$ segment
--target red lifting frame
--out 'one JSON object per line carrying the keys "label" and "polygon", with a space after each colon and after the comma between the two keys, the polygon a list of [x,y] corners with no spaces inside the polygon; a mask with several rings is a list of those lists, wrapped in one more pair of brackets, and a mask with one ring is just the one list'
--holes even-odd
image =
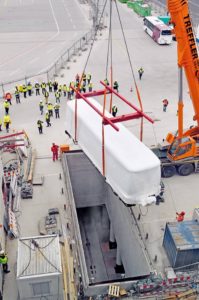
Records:
{"label": "red lifting frame", "polygon": [[[129,106],[135,110],[136,110],[137,113],[125,115],[120,116],[113,118],[110,118],[108,119],[115,123],[119,122],[128,121],[126,120],[136,119],[142,117],[143,117],[149,121],[149,122],[154,123],[154,121],[142,111],[132,104],[121,95],[115,91],[115,90],[104,83],[105,82],[100,81],[101,84],[110,92],[114,94]],[[114,122],[113,120],[114,119]]]}
{"label": "red lifting frame", "polygon": [[105,94],[104,90],[95,91],[86,93],[81,93],[78,91],[73,87],[70,87],[75,91],[76,95],[77,100],[78,99],[82,99],[97,112],[100,116],[104,118],[104,125],[111,125],[115,130],[119,131],[119,127],[114,126],[114,123],[126,121],[143,117],[149,121],[149,122],[154,123],[154,122],[149,116],[132,104],[121,95],[115,91],[115,90],[104,83],[105,82],[100,81],[100,82],[107,90],[106,94],[107,94],[113,93],[114,94],[129,106],[135,110],[136,110],[136,113],[122,115],[117,117],[113,117],[109,118],[103,115],[87,98],[88,97],[103,95]]}
{"label": "red lifting frame", "polygon": [[[76,90],[75,88],[71,87],[76,93],[76,99],[79,98],[77,99],[81,98],[82,99],[93,109],[102,117],[103,117],[106,122],[110,125],[117,131],[119,131],[119,128],[115,125],[113,123],[110,119],[111,118],[109,118],[105,116],[104,117],[102,112],[101,114],[101,111],[96,108],[85,96],[85,94],[83,94]],[[91,95],[92,93],[92,96],[95,96],[100,94],[96,91],[96,92],[89,93],[91,97]],[[104,94],[105,94],[104,90],[103,93]]]}
{"label": "red lifting frame", "polygon": [[[110,87],[106,84],[104,82],[100,81],[100,83],[106,88],[103,90],[95,91],[84,93],[80,93],[78,89],[75,89],[72,85],[71,87],[74,91],[76,95],[75,102],[76,100],[75,107],[75,142],[77,139],[77,101],[78,99],[82,99],[94,110],[102,117],[102,168],[103,176],[105,176],[105,144],[104,129],[104,125],[109,125],[113,127],[116,131],[119,131],[119,129],[114,123],[126,121],[134,119],[143,118],[147,119],[149,122],[154,123],[154,121],[141,110],[136,107],[136,106],[132,104],[121,95],[117,92],[111,87]],[[135,110],[136,111],[135,113],[127,114],[122,115],[117,117],[106,117],[105,115],[106,99],[106,95],[109,94],[114,94],[129,106]],[[99,111],[96,107],[92,104],[93,103],[86,98],[94,96],[98,96],[100,95],[104,95],[104,97],[103,112]]]}
{"label": "red lifting frame", "polygon": [[2,136],[0,136],[0,140],[12,137],[17,136],[25,133],[23,132],[25,131],[21,131],[21,132],[10,134]]}

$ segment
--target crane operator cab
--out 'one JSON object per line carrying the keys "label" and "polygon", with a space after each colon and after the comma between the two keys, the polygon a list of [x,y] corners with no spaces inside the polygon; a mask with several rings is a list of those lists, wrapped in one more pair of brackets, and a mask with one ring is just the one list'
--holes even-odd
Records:
{"label": "crane operator cab", "polygon": [[168,158],[172,161],[174,161],[188,158],[193,157],[195,156],[196,142],[193,138],[189,136],[190,137],[184,137],[175,139],[168,149]]}

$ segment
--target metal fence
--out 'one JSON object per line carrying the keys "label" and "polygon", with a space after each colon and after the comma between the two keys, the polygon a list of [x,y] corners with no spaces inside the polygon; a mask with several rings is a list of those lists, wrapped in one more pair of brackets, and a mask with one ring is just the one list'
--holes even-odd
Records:
{"label": "metal fence", "polygon": [[0,98],[3,98],[3,95],[8,91],[12,93],[14,92],[14,89],[16,85],[21,85],[26,84],[30,81],[33,85],[35,81],[44,81],[46,82],[50,80],[55,80],[61,70],[62,69],[66,68],[68,63],[76,56],[81,55],[82,51],[86,51],[87,49],[87,44],[88,46],[89,42],[92,42],[95,37],[95,33],[94,29],[91,29],[90,31],[83,36],[77,41],[69,48],[65,51],[62,54],[55,62],[53,62],[51,66],[42,71],[35,74],[29,74],[11,81],[5,82],[1,82],[0,85]]}

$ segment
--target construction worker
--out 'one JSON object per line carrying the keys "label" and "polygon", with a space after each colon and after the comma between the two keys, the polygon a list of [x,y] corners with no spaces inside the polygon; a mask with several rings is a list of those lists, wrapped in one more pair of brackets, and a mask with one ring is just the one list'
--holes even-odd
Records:
{"label": "construction worker", "polygon": [[140,81],[144,72],[143,68],[141,67],[138,71]]}
{"label": "construction worker", "polygon": [[1,263],[3,267],[3,271],[4,273],[8,273],[11,271],[9,270],[8,269],[8,258],[5,252],[3,251],[5,250],[1,250],[0,253],[0,265]]}
{"label": "construction worker", "polygon": [[88,88],[89,92],[92,92],[93,85],[91,81],[90,82],[88,85]]}
{"label": "construction worker", "polygon": [[85,73],[84,74],[83,72],[82,77],[83,82],[86,82],[87,77]]}
{"label": "construction worker", "polygon": [[117,91],[118,93],[119,91],[119,85],[117,81],[114,81],[113,85],[113,89]]}
{"label": "construction worker", "polygon": [[67,87],[65,83],[63,86],[63,90],[64,96],[65,98],[67,94]]}
{"label": "construction worker", "polygon": [[60,105],[56,103],[54,106],[55,116],[56,118],[60,118],[59,112],[60,106]]}
{"label": "construction worker", "polygon": [[24,98],[26,98],[27,90],[27,88],[25,84],[23,86],[23,90]]}
{"label": "construction worker", "polygon": [[53,118],[53,105],[50,103],[48,103],[47,108],[50,118],[52,116]]}
{"label": "construction worker", "polygon": [[23,85],[19,85],[18,88],[19,92],[22,93],[23,93]]}
{"label": "construction worker", "polygon": [[58,160],[58,152],[59,146],[54,143],[52,143],[51,152],[52,150],[53,155],[52,159],[54,160],[52,161]]}
{"label": "construction worker", "polygon": [[67,96],[68,100],[71,100],[71,90],[70,86],[67,86]]}
{"label": "construction worker", "polygon": [[79,83],[80,79],[80,77],[78,73],[77,72],[75,79],[76,79],[76,83]]}
{"label": "construction worker", "polygon": [[74,94],[75,82],[73,80],[71,83],[70,81],[71,94],[71,96],[74,96]]}
{"label": "construction worker", "polygon": [[59,93],[60,92],[61,95],[62,93],[62,85],[59,85],[58,88]]}
{"label": "construction worker", "polygon": [[28,82],[27,89],[29,97],[30,96],[32,95],[32,86],[31,82]]}
{"label": "construction worker", "polygon": [[39,120],[38,119],[37,124],[39,132],[39,134],[43,134],[43,121]]}
{"label": "construction worker", "polygon": [[109,86],[109,82],[107,78],[105,78],[104,83],[108,86]]}
{"label": "construction worker", "polygon": [[48,111],[46,111],[45,118],[47,126],[47,127],[51,126],[50,120],[50,116]]}
{"label": "construction worker", "polygon": [[15,91],[15,96],[17,105],[19,102],[20,104],[20,93],[18,89],[18,87]]}
{"label": "construction worker", "polygon": [[36,96],[39,95],[40,95],[40,85],[37,81],[35,84]]}
{"label": "construction worker", "polygon": [[49,89],[49,93],[52,92],[53,85],[51,81],[49,81],[48,84]]}
{"label": "construction worker", "polygon": [[56,92],[58,88],[58,82],[56,81],[55,80],[53,84],[54,92]]}
{"label": "construction worker", "polygon": [[60,99],[61,95],[59,91],[57,90],[55,93],[55,95],[56,103],[60,103]]}
{"label": "construction worker", "polygon": [[2,120],[0,118],[0,131],[2,131]]}
{"label": "construction worker", "polygon": [[45,99],[45,103],[48,104],[49,92],[46,90],[45,89],[44,95]]}
{"label": "construction worker", "polygon": [[118,109],[115,105],[112,107],[112,113],[113,117],[117,117],[116,116]]}
{"label": "construction worker", "polygon": [[176,219],[178,222],[182,222],[184,220],[185,212],[184,211],[180,212],[181,213],[176,212]]}
{"label": "construction worker", "polygon": [[163,102],[163,112],[166,112],[167,107],[169,103],[167,99],[165,99],[161,102]]}
{"label": "construction worker", "polygon": [[12,96],[10,92],[8,92],[6,93],[4,98],[11,104],[9,105],[12,105],[11,100],[12,100]]}
{"label": "construction worker", "polygon": [[82,89],[83,93],[86,93],[86,82],[84,80],[82,84]]}
{"label": "construction worker", "polygon": [[46,90],[46,84],[47,83],[43,82],[41,84],[42,93],[45,94]]}
{"label": "construction worker", "polygon": [[41,115],[43,115],[44,104],[42,100],[40,100],[39,107]]}
{"label": "construction worker", "polygon": [[90,84],[91,80],[91,73],[88,73],[87,76],[87,80],[88,86]]}
{"label": "construction worker", "polygon": [[9,115],[7,114],[5,115],[4,116],[4,120],[3,118],[4,126],[6,129],[7,134],[9,131],[9,127],[11,123],[11,120]]}
{"label": "construction worker", "polygon": [[3,104],[3,105],[5,109],[5,114],[8,114],[9,113],[10,103],[9,104],[8,100],[5,100]]}

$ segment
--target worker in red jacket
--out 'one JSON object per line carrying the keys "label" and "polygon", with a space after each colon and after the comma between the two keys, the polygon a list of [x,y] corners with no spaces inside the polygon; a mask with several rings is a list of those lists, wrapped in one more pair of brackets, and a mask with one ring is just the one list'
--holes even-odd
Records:
{"label": "worker in red jacket", "polygon": [[53,161],[58,160],[58,152],[59,146],[54,143],[53,142],[51,149],[51,150],[53,154]]}
{"label": "worker in red jacket", "polygon": [[163,102],[163,112],[166,112],[167,107],[169,103],[167,99],[165,99],[161,102]]}
{"label": "worker in red jacket", "polygon": [[184,211],[180,212],[181,213],[176,212],[176,219],[178,222],[182,222],[184,220],[185,212]]}

